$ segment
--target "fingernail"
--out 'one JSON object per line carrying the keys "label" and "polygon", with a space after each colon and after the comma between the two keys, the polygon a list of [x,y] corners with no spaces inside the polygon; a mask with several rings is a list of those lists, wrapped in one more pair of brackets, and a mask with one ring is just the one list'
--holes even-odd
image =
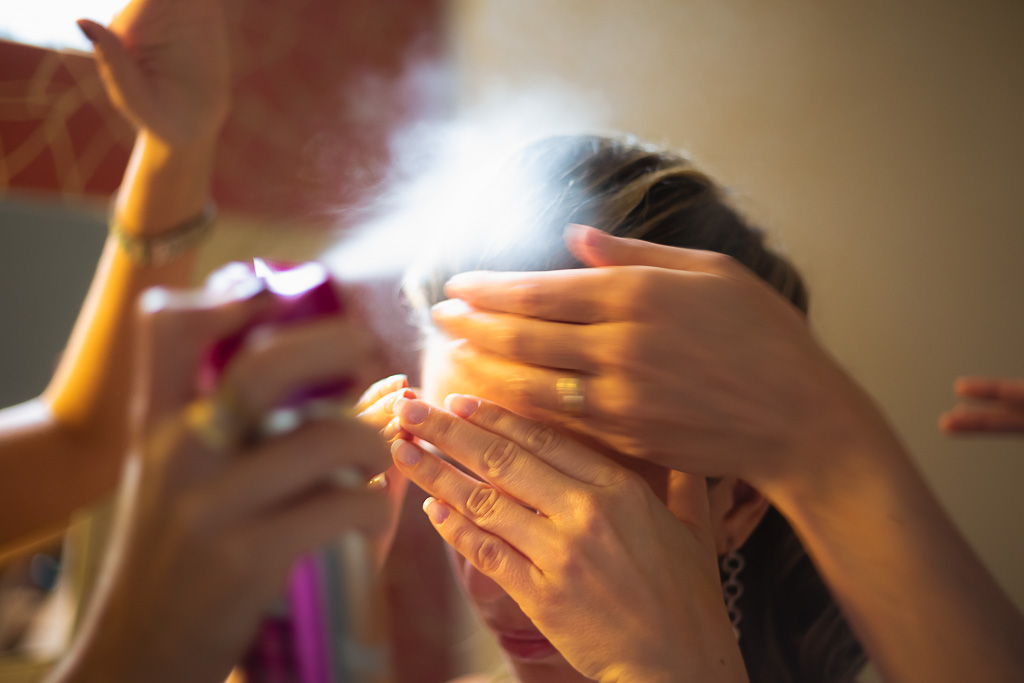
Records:
{"label": "fingernail", "polygon": [[580,224],[568,224],[566,231],[569,237],[580,241],[588,246],[597,247],[603,243],[607,234],[602,231],[592,227]]}
{"label": "fingernail", "polygon": [[471,271],[469,272],[459,273],[453,276],[446,282],[445,287],[446,293],[450,293],[471,288],[486,281],[488,277],[486,273],[481,271]]}
{"label": "fingernail", "polygon": [[432,497],[428,497],[423,504],[423,510],[428,516],[432,523],[438,525],[444,522],[449,516],[449,511],[447,507]]}
{"label": "fingernail", "polygon": [[431,307],[431,315],[434,320],[443,320],[464,315],[471,312],[472,308],[464,300],[453,298],[439,302]]}
{"label": "fingernail", "polygon": [[97,40],[91,21],[84,19],[80,19],[75,22],[81,31],[90,42],[95,43]]}
{"label": "fingernail", "polygon": [[462,418],[469,418],[476,410],[480,404],[479,400],[473,397],[459,394],[450,394],[445,401],[445,407],[451,412]]}
{"label": "fingernail", "polygon": [[390,441],[396,437],[402,429],[400,419],[396,416],[384,428],[381,433],[382,438],[386,441]]}
{"label": "fingernail", "polygon": [[419,400],[402,397],[395,402],[394,411],[403,421],[409,424],[421,424],[427,417],[429,412],[429,408],[426,404]]}
{"label": "fingernail", "polygon": [[404,440],[397,440],[392,443],[391,450],[393,458],[402,464],[410,467],[416,465],[419,461],[421,457],[420,449],[416,446],[409,442]]}
{"label": "fingernail", "polygon": [[388,400],[385,401],[384,408],[389,412],[394,413],[394,408],[396,401],[402,398],[413,399],[417,398],[416,392],[408,388],[405,388],[393,393]]}
{"label": "fingernail", "polygon": [[366,486],[367,490],[374,491],[382,490],[386,488],[388,484],[386,472],[383,472],[370,479]]}

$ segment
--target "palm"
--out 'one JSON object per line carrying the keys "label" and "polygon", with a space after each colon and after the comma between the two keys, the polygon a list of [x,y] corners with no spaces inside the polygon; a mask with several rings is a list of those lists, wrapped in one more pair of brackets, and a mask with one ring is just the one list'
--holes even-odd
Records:
{"label": "palm", "polygon": [[173,145],[185,144],[197,137],[211,134],[218,129],[226,114],[229,96],[229,68],[223,12],[219,0],[132,0],[112,22],[108,30],[119,39],[124,49],[97,49],[98,57],[108,92],[117,107],[140,129],[145,129]]}

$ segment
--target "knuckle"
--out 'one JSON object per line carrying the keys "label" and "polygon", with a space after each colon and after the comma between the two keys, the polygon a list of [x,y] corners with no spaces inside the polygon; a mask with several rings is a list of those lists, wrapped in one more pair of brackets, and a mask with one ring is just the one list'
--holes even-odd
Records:
{"label": "knuckle", "polygon": [[617,498],[630,504],[634,504],[640,501],[645,500],[650,490],[645,480],[638,474],[629,470],[619,469],[611,476],[612,486]]}
{"label": "knuckle", "polygon": [[572,555],[577,558],[582,554],[579,547],[581,544],[592,541],[599,541],[607,536],[610,526],[608,516],[604,505],[597,494],[588,493],[581,496],[577,504],[577,510],[576,517],[578,525],[578,531],[568,545]]}
{"label": "knuckle", "polygon": [[484,574],[493,574],[499,572],[502,566],[504,560],[502,548],[498,540],[493,537],[485,537],[477,546],[475,550],[475,564]]}
{"label": "knuckle", "polygon": [[488,479],[500,479],[511,470],[517,458],[517,450],[514,443],[502,439],[493,439],[482,453],[483,464],[486,469]]}
{"label": "knuckle", "polygon": [[483,525],[486,521],[494,516],[499,499],[499,493],[491,486],[482,485],[474,487],[467,500],[466,505],[468,511],[475,519]]}
{"label": "knuckle", "polygon": [[556,449],[559,442],[559,437],[553,428],[540,423],[533,423],[528,427],[524,436],[524,442],[529,450],[534,453],[540,455],[545,455]]}

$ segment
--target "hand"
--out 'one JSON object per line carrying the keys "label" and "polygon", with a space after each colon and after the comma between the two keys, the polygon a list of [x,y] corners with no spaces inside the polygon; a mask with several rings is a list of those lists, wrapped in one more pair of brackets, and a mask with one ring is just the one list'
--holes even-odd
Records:
{"label": "hand", "polygon": [[[138,411],[134,420],[134,445],[124,473],[116,523],[102,583],[93,599],[86,622],[56,680],[222,681],[248,645],[261,615],[282,591],[290,567],[299,556],[352,529],[378,535],[388,526],[387,502],[380,490],[343,490],[332,482],[339,467],[357,471],[365,482],[391,464],[377,431],[349,417],[308,423],[289,433],[237,448],[214,448],[186,416],[189,405],[197,405],[196,372],[203,351],[214,341],[230,335],[273,304],[273,298],[244,285],[229,294],[149,292],[144,299],[147,310],[141,317]],[[219,395],[235,397],[231,412],[236,420],[242,412],[256,420],[310,381],[350,371],[364,362],[372,344],[365,334],[343,319],[285,327],[246,343],[225,369]]]}
{"label": "hand", "polygon": [[603,682],[747,680],[740,652],[725,612],[710,525],[706,483],[702,477],[686,476],[686,509],[672,514],[640,476],[548,427],[519,416],[490,402],[455,394],[446,401],[451,413],[414,400],[400,399],[394,407],[410,435],[434,445],[475,476],[471,476],[409,441],[395,440],[392,449],[398,469],[437,500],[428,499],[424,507],[439,534],[471,564],[502,587],[540,631],[577,670],[589,677]]}
{"label": "hand", "polygon": [[956,407],[940,416],[939,429],[950,434],[971,433],[1024,434],[1024,379],[1014,379],[971,377],[960,377],[953,386],[957,396],[964,400]]}
{"label": "hand", "polygon": [[[569,234],[569,246],[584,263],[605,267],[535,273],[469,273],[453,277],[445,291],[462,301],[444,301],[433,309],[433,321],[452,337],[468,340],[457,355],[460,372],[481,389],[481,395],[507,403],[513,410],[546,422],[556,421],[602,440],[616,450],[675,469],[710,476],[739,476],[769,495],[776,481],[829,467],[822,456],[837,444],[891,434],[872,404],[817,343],[798,309],[733,259],[717,253],[676,248],[612,237],[590,228],[579,228]],[[569,412],[555,388],[559,378],[579,377],[583,390],[582,411]]]}
{"label": "hand", "polygon": [[216,134],[227,115],[230,96],[229,62],[222,4],[220,0],[132,0],[107,27],[88,20],[79,20],[79,26],[94,46],[99,72],[111,101],[139,130],[145,130],[172,147],[186,146],[197,140],[205,142]]}

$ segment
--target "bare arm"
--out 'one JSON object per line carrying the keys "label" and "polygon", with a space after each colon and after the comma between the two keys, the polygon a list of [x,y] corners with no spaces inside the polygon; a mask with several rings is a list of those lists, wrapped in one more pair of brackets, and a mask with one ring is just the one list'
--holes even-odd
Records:
{"label": "bare arm", "polygon": [[[468,274],[450,280],[446,292],[463,300],[436,306],[433,320],[454,337],[468,339],[471,347],[460,351],[460,370],[484,378],[491,396],[507,396],[510,381],[518,387],[510,407],[541,419],[559,420],[599,438],[625,453],[697,475],[742,477],[764,493],[791,521],[871,657],[888,683],[931,683],[935,681],[1007,681],[1024,679],[1024,619],[988,573],[941,508],[878,408],[820,346],[795,308],[734,261],[718,254],[667,247],[577,230],[569,245],[585,264],[608,267],[540,273]],[[556,382],[563,377],[582,377],[583,410],[567,411]]]}
{"label": "bare arm", "polygon": [[[832,471],[825,477],[814,475],[779,489],[773,502],[789,517],[883,679],[890,682],[961,681],[1018,681],[1024,673],[1024,618],[993,579],[946,514],[899,443],[879,418],[877,430],[867,429],[871,422],[862,422],[860,438],[838,438],[829,444]],[[872,430],[877,436],[862,438]]]}
{"label": "bare arm", "polygon": [[[130,363],[133,343],[130,324],[137,296],[148,287],[183,285],[190,275],[195,255],[187,254],[166,265],[144,267],[132,262],[111,239],[105,246],[97,271],[56,374],[41,397],[0,412],[0,500],[5,501],[5,513],[0,516],[0,553],[60,527],[72,510],[114,489],[127,440],[126,421],[131,398]],[[84,27],[94,41],[99,69],[109,96],[140,130],[115,208],[115,216],[128,233],[154,237],[199,214],[208,201],[214,140],[227,111],[227,63],[218,2],[167,3],[163,0],[131,3],[107,29],[91,23]],[[180,23],[167,21],[164,4],[182,15]],[[171,30],[184,30],[188,35],[176,40],[166,40]]]}

